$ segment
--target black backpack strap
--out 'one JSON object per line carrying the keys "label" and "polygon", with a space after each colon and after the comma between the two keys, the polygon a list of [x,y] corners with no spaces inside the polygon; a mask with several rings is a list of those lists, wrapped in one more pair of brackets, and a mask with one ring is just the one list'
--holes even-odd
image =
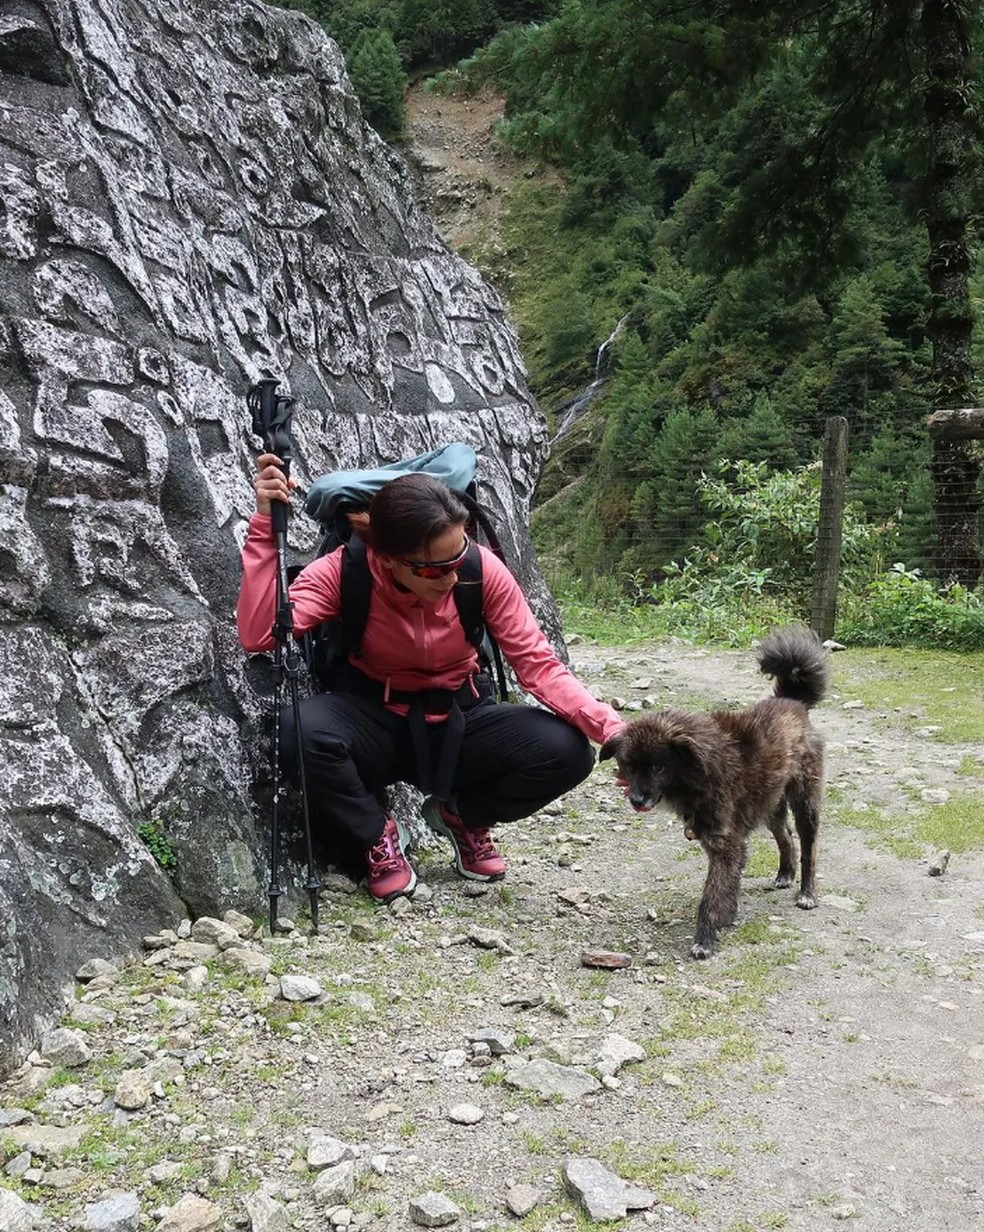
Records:
{"label": "black backpack strap", "polygon": [[478,499],[477,487],[473,481],[464,491],[459,491],[455,493],[465,506],[469,513],[469,532],[474,539],[481,530],[487,545],[494,555],[508,567],[505,554],[491,521]]}
{"label": "black backpack strap", "polygon": [[485,625],[483,615],[483,576],[481,558],[478,545],[470,539],[466,555],[458,569],[458,579],[453,594],[461,625],[467,639],[476,649],[480,649],[485,633]]}
{"label": "black backpack strap", "polygon": [[340,579],[340,614],[341,644],[338,651],[346,658],[351,653],[358,653],[369,612],[372,584],[365,543],[359,534],[352,534],[343,549]]}
{"label": "black backpack strap", "polygon": [[467,639],[477,649],[482,667],[491,672],[494,666],[497,694],[500,700],[506,701],[508,692],[503,661],[499,647],[486,628],[483,609],[483,575],[481,557],[478,545],[470,540],[466,556],[458,570],[458,581],[453,592],[460,623]]}

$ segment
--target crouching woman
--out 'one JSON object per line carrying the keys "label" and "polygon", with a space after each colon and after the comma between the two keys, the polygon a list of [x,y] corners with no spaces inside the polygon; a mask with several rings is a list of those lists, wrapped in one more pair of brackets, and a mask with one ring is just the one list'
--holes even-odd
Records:
{"label": "crouching woman", "polygon": [[[625,725],[615,710],[594,698],[556,655],[532,613],[515,578],[493,553],[479,546],[484,621],[523,688],[548,709],[497,701],[461,624],[453,592],[468,550],[468,511],[451,488],[419,471],[390,480],[372,499],[367,523],[360,528],[371,581],[370,607],[358,650],[350,653],[331,691],[301,699],[301,733],[294,731],[292,714],[284,717],[283,746],[286,764],[297,763],[297,741],[302,744],[310,814],[315,831],[349,867],[353,857],[364,866],[369,894],[380,902],[413,892],[417,875],[407,857],[407,833],[387,807],[386,787],[401,780],[429,793],[421,811],[428,826],[451,843],[455,867],[461,876],[482,881],[502,879],[507,867],[491,836],[493,827],[529,816],[585,779],[595,760],[590,741],[601,745]],[[271,514],[272,501],[288,501],[291,486],[276,457],[260,455],[255,485],[257,503],[242,554],[243,574],[236,618],[240,640],[247,652],[272,648],[277,564]],[[342,547],[308,564],[289,587],[295,636],[340,616]]]}

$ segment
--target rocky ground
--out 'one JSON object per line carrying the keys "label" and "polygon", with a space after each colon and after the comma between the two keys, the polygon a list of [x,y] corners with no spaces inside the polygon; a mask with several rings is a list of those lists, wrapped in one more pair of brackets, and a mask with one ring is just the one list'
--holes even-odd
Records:
{"label": "rocky ground", "polygon": [[417,83],[407,94],[406,139],[403,150],[413,172],[420,202],[435,221],[445,241],[472,261],[481,255],[483,266],[494,261],[498,252],[501,215],[510,190],[524,178],[535,176],[540,180],[557,174],[535,161],[514,156],[495,136],[495,126],[504,116],[504,100],[486,89],[473,96],[438,94]]}
{"label": "rocky ground", "polygon": [[[984,788],[956,768],[982,750],[944,744],[910,716],[860,707],[844,685],[815,714],[830,751],[830,803],[821,838],[820,908],[797,911],[793,891],[771,891],[771,838],[759,836],[744,880],[739,925],[705,964],[687,956],[705,861],[674,821],[659,813],[635,816],[614,789],[607,764],[555,806],[500,834],[510,874],[491,888],[460,881],[436,840],[417,853],[422,882],[413,898],[380,910],[348,881],[332,879],[322,896],[320,934],[304,926],[270,939],[246,920],[170,922],[128,963],[109,953],[81,973],[73,1006],[29,1062],[0,1087],[0,1230],[83,1229],[399,1229],[450,1224],[463,1232],[519,1227],[552,1231],[619,1219],[623,1228],[814,1229],[843,1221],[868,1232],[971,1231],[984,1217],[979,1145],[984,1138],[983,856],[954,854],[941,876],[930,875],[939,853],[893,855],[873,831],[837,820],[841,809],[905,818],[927,802]],[[668,644],[620,651],[575,645],[575,666],[598,695],[639,704],[746,704],[764,693],[749,655]]]}

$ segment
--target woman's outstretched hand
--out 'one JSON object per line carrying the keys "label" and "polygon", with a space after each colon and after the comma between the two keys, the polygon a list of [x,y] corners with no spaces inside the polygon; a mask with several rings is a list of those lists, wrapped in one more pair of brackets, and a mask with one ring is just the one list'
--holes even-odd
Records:
{"label": "woman's outstretched hand", "polygon": [[263,453],[257,460],[257,474],[254,481],[257,512],[268,516],[272,511],[272,500],[278,500],[289,504],[291,490],[295,489],[295,481],[285,475],[281,461],[275,454]]}

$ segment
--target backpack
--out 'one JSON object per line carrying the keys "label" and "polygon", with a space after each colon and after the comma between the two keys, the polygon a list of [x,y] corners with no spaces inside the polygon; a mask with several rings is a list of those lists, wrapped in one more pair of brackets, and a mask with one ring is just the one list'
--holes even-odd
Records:
{"label": "backpack", "polygon": [[[508,691],[501,653],[485,624],[483,613],[482,568],[477,542],[480,533],[494,554],[505,563],[503,550],[486,513],[479,505],[476,480],[477,458],[470,446],[457,442],[413,458],[368,470],[333,472],[314,481],[307,495],[304,510],[320,524],[322,531],[316,554],[317,558],[344,544],[340,584],[341,610],[339,617],[308,631],[300,641],[312,685],[318,691],[331,691],[339,671],[353,653],[357,655],[368,616],[372,585],[364,540],[353,531],[347,515],[365,510],[374,494],[388,481],[406,472],[423,471],[445,482],[460,498],[470,514],[466,530],[471,541],[453,592],[457,613],[467,640],[477,649],[480,668],[491,676],[497,697],[506,701]],[[299,566],[290,572],[296,576]]]}

